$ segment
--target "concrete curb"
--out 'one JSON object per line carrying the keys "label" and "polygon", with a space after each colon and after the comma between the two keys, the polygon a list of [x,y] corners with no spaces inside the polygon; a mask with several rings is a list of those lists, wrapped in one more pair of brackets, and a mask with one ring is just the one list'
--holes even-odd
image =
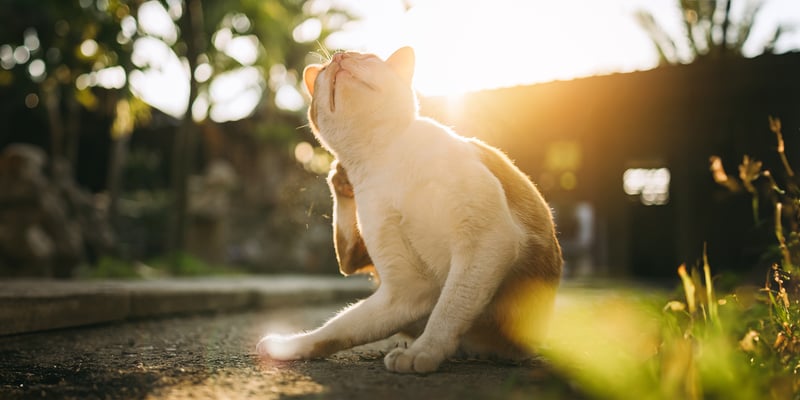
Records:
{"label": "concrete curb", "polygon": [[181,278],[146,281],[65,281],[43,280],[12,280],[0,281],[0,335],[7,335],[78,326],[130,319],[150,318],[181,314],[228,311],[326,302],[367,297],[374,289],[374,284],[362,277],[274,276],[211,278]]}

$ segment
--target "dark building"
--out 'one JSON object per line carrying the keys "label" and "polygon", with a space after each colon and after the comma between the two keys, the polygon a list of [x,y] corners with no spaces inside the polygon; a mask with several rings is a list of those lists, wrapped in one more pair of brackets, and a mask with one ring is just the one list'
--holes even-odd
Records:
{"label": "dark building", "polygon": [[567,262],[567,273],[648,278],[673,277],[679,263],[695,264],[702,256],[704,243],[708,244],[708,255],[715,270],[761,271],[762,255],[770,241],[768,215],[761,215],[768,223],[755,224],[749,195],[731,193],[715,183],[709,171],[709,159],[713,154],[721,157],[730,176],[738,176],[737,167],[745,154],[752,156],[778,175],[781,164],[777,157],[775,135],[769,129],[768,116],[782,118],[788,159],[800,161],[800,53],[704,62],[640,72],[603,76],[480,92],[458,98],[430,98],[421,100],[422,113],[453,127],[463,135],[478,137],[505,150],[537,184],[554,207]]}

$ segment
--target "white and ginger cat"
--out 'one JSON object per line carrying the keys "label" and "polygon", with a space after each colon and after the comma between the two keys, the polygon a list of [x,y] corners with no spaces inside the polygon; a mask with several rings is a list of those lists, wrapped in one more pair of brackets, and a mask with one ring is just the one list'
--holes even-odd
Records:
{"label": "white and ginger cat", "polygon": [[457,354],[524,360],[542,339],[552,311],[561,273],[562,259],[550,209],[529,179],[501,152],[476,139],[467,139],[430,119],[420,117],[412,84],[414,53],[410,47],[401,48],[384,61],[373,55],[352,52],[336,53],[326,65],[309,65],[304,72],[304,82],[312,98],[309,115],[314,135],[338,160],[327,180],[334,195],[334,240],[342,274],[370,271],[376,274],[381,284],[373,295],[348,307],[316,330],[292,335],[266,335],[256,347],[261,355],[280,360],[319,358],[350,347],[383,339],[401,331],[417,338],[407,347],[397,347],[385,356],[385,366],[391,371],[417,373],[434,372],[444,360]]}

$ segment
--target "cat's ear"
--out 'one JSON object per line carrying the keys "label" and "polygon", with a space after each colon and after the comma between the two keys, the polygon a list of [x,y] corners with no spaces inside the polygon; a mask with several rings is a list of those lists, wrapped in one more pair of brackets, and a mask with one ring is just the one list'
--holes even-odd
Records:
{"label": "cat's ear", "polygon": [[392,68],[405,80],[409,83],[411,83],[413,77],[415,62],[415,54],[413,48],[407,46],[399,49],[386,59],[386,63]]}
{"label": "cat's ear", "polygon": [[312,64],[307,66],[304,70],[303,75],[305,85],[307,90],[309,94],[313,96],[315,80],[323,67],[318,64]]}

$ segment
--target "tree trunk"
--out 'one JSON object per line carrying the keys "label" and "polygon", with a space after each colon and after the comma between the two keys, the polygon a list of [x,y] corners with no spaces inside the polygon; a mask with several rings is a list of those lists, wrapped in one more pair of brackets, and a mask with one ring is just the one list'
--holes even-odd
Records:
{"label": "tree trunk", "polygon": [[80,119],[81,107],[75,97],[75,94],[70,92],[66,99],[67,113],[67,118],[64,131],[64,153],[63,155],[69,164],[70,169],[74,176],[76,169],[79,153],[80,137]]}
{"label": "tree trunk", "polygon": [[722,41],[721,52],[723,57],[727,56],[729,48],[729,35],[728,31],[730,27],[730,17],[731,1],[727,0],[725,4],[725,9],[724,20],[722,24]]}
{"label": "tree trunk", "polygon": [[[47,114],[50,131],[50,161],[55,160],[63,156],[65,132],[63,120],[60,110],[61,94],[61,89],[58,83],[51,81],[46,81],[40,88],[43,99],[43,101]],[[54,164],[51,161],[50,166]]]}
{"label": "tree trunk", "polygon": [[[186,45],[186,56],[189,67],[190,91],[187,109],[181,124],[176,133],[173,147],[172,168],[173,204],[173,211],[168,249],[175,256],[186,248],[185,242],[188,208],[188,179],[193,169],[197,143],[197,126],[192,118],[191,107],[198,95],[198,85],[192,75],[196,67],[198,56],[203,52],[205,40],[203,29],[203,16],[201,0],[187,0],[185,12],[180,21],[180,28],[184,36]],[[177,262],[182,257],[174,257],[172,262]]]}
{"label": "tree trunk", "polygon": [[115,231],[119,228],[118,221],[118,209],[119,199],[123,189],[122,174],[127,158],[130,134],[116,138],[112,138],[110,152],[107,184],[108,198],[109,202],[108,207],[108,217],[111,224]]}

